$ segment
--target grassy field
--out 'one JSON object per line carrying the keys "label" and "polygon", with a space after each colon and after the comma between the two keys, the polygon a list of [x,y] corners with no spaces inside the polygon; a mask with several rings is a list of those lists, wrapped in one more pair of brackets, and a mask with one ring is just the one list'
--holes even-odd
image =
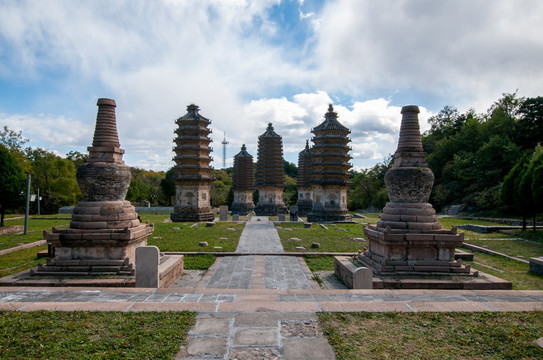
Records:
{"label": "grassy field", "polygon": [[[329,229],[325,229],[314,223],[311,228],[304,228],[302,223],[285,223],[280,225],[276,225],[284,250],[288,252],[296,251],[295,247],[306,247],[306,251],[321,252],[356,252],[367,246],[367,242],[362,242],[354,241],[353,238],[364,238],[362,225],[358,224],[325,224]],[[320,243],[320,248],[311,248],[312,243]],[[288,240],[292,238],[302,239],[300,241]]]}
{"label": "grassy field", "polygon": [[0,312],[0,358],[7,359],[173,359],[180,347],[185,344],[188,331],[195,324],[196,318],[195,313],[183,312],[147,312],[131,313],[109,312]]}
{"label": "grassy field", "polygon": [[13,252],[0,256],[0,277],[4,277],[29,269],[36,267],[40,264],[45,264],[45,258],[37,259],[37,253],[43,250],[47,250],[47,246],[45,245],[41,247],[35,247],[21,250]]}
{"label": "grassy field", "polygon": [[543,335],[543,312],[527,312],[525,313],[318,313],[319,322],[335,353],[337,359],[489,359],[543,359],[543,350],[533,342]]}
{"label": "grassy field", "polygon": [[[28,222],[28,232],[26,236],[22,233],[5,235],[0,236],[0,250],[14,247],[20,244],[24,244],[38,241],[43,239],[43,229],[51,231],[53,227],[68,227],[70,223],[70,220],[65,220],[70,216],[63,214],[61,215],[50,215],[30,218]],[[24,219],[15,219],[13,220],[5,221],[5,226],[20,225],[24,225]]]}

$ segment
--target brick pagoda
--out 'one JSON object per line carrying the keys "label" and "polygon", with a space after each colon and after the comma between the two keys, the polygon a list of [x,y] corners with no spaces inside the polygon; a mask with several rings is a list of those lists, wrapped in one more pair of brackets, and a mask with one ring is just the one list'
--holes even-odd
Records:
{"label": "brick pagoda", "polygon": [[234,200],[232,204],[231,211],[232,214],[246,215],[250,213],[254,210],[253,196],[253,192],[255,188],[254,165],[253,160],[253,156],[248,153],[245,144],[243,144],[240,152],[234,156],[233,175],[233,186]]}
{"label": "brick pagoda", "polygon": [[330,103],[324,122],[312,129],[314,146],[312,147],[311,168],[311,177],[309,181],[313,191],[313,208],[306,218],[310,222],[335,221],[343,221],[352,219],[347,211],[347,193],[350,183],[350,171],[351,166],[349,162],[351,158],[348,153],[351,149],[348,145],[351,139],[347,136],[351,131],[337,120],[337,113],[333,111],[333,107]]}
{"label": "brick pagoda", "polygon": [[187,114],[175,120],[178,127],[175,131],[177,136],[174,140],[176,144],[174,150],[176,155],[174,159],[176,165],[174,166],[176,191],[174,211],[171,215],[171,220],[175,222],[196,221],[214,221],[214,215],[210,203],[210,188],[213,181],[210,154],[212,150],[210,146],[211,140],[209,136],[212,131],[208,128],[212,121],[199,114],[199,107],[191,103],[187,108]]}
{"label": "brick pagoda", "polygon": [[420,274],[437,273],[470,274],[470,266],[461,266],[461,260],[454,260],[455,248],[461,246],[463,241],[463,233],[458,234],[455,227],[451,230],[444,230],[438,220],[433,206],[428,202],[435,177],[426,162],[426,155],[423,151],[418,118],[419,108],[415,106],[404,106],[401,111],[402,119],[398,147],[394,155],[393,164],[385,176],[385,183],[390,200],[384,208],[381,218],[376,225],[370,225],[364,229],[364,233],[369,242],[369,250],[361,256],[360,260],[378,274]]}
{"label": "brick pagoda", "polygon": [[285,187],[285,181],[283,157],[282,144],[282,137],[276,133],[270,122],[265,132],[258,138],[258,157],[255,187],[259,192],[259,199],[255,211],[256,215],[263,216],[273,216],[279,214],[286,214],[287,210],[283,198],[283,191]]}
{"label": "brick pagoda", "polygon": [[312,210],[313,202],[312,190],[310,182],[311,176],[311,170],[312,152],[309,146],[308,140],[307,139],[305,149],[299,153],[298,162],[298,172],[297,183],[298,197],[297,204],[299,216],[305,216]]}
{"label": "brick pagoda", "polygon": [[52,257],[45,266],[40,266],[34,274],[62,274],[85,275],[95,273],[111,273],[133,275],[135,268],[135,248],[146,245],[148,236],[153,232],[153,226],[140,223],[134,207],[125,198],[131,179],[130,169],[122,159],[124,152],[120,147],[117,131],[115,111],[116,104],[114,100],[101,98],[97,101],[98,111],[92,146],[88,148],[89,154],[87,161],[78,167],[76,177],[84,198],[74,209],[69,228],[58,229],[53,227],[52,232],[44,231],[44,236],[51,248]]}

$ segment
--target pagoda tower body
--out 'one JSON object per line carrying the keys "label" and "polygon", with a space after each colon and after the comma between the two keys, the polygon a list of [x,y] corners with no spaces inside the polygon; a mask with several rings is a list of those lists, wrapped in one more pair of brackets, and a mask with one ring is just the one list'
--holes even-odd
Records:
{"label": "pagoda tower body", "polygon": [[369,250],[360,256],[360,260],[378,274],[396,274],[400,273],[415,274],[441,273],[470,274],[470,266],[461,266],[461,260],[454,260],[455,248],[462,245],[464,233],[457,234],[456,228],[444,230],[438,220],[433,205],[428,202],[435,177],[426,162],[426,155],[423,151],[418,118],[419,108],[412,105],[402,107],[402,119],[398,147],[394,155],[392,166],[385,175],[385,183],[390,200],[384,208],[381,218],[376,225],[370,225],[364,229],[364,233],[369,242]]}
{"label": "pagoda tower body", "polygon": [[176,145],[174,149],[175,155],[174,160],[176,164],[174,167],[176,192],[174,211],[171,215],[171,220],[175,222],[194,221],[211,221],[215,219],[210,203],[210,188],[213,180],[210,154],[212,150],[210,146],[211,140],[209,135],[212,131],[208,128],[212,121],[199,114],[199,107],[191,103],[187,108],[187,114],[175,120],[178,127],[175,131],[177,136],[174,141]]}
{"label": "pagoda tower body", "polygon": [[87,161],[78,167],[76,177],[84,198],[74,209],[69,228],[58,229],[53,227],[52,232],[44,231],[44,237],[51,247],[52,257],[45,266],[39,266],[36,274],[61,273],[70,273],[79,275],[108,272],[133,276],[135,269],[135,249],[140,246],[145,246],[149,235],[153,232],[153,226],[140,223],[134,207],[125,198],[131,179],[130,169],[122,159],[124,152],[120,147],[116,126],[115,101],[111,99],[100,98],[97,103],[98,111],[92,146],[88,147],[89,155]]}
{"label": "pagoda tower body", "polygon": [[244,143],[240,152],[234,156],[233,175],[233,186],[234,200],[232,204],[231,211],[232,214],[246,215],[250,213],[254,210],[253,193],[255,186],[254,169],[253,156],[248,153]]}
{"label": "pagoda tower body", "polygon": [[265,133],[259,136],[258,145],[258,155],[256,179],[255,187],[259,192],[259,199],[255,211],[256,215],[261,216],[273,216],[279,214],[286,214],[287,210],[283,198],[283,191],[285,187],[285,181],[283,157],[282,144],[282,137],[276,133],[271,123],[269,123]]}
{"label": "pagoda tower body", "polygon": [[351,131],[339,122],[331,104],[330,104],[323,123],[312,129],[314,146],[312,147],[311,168],[311,177],[309,181],[312,187],[313,194],[313,208],[306,218],[310,222],[335,221],[343,221],[352,219],[347,211],[347,191],[350,184],[349,178],[351,166],[349,162],[351,158],[348,153],[351,148],[347,145],[350,141],[348,135]]}
{"label": "pagoda tower body", "polygon": [[307,140],[305,149],[299,153],[298,162],[298,176],[297,180],[298,196],[297,204],[299,216],[305,216],[312,211],[313,203],[313,191],[310,183],[311,175],[311,169],[312,153]]}

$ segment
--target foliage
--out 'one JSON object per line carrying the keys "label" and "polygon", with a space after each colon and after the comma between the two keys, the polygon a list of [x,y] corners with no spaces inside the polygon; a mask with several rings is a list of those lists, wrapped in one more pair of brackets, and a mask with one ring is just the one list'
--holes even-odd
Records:
{"label": "foliage", "polygon": [[360,173],[354,172],[351,180],[352,184],[349,190],[348,201],[348,209],[352,211],[359,209],[382,209],[388,200],[388,195],[385,187],[384,178],[385,175],[388,170],[391,159],[390,159],[382,163],[377,164],[371,168],[362,170]]}
{"label": "foliage", "polygon": [[28,150],[27,155],[31,162],[32,166],[32,185],[34,189],[40,189],[40,194],[43,199],[41,203],[41,210],[45,213],[56,213],[60,207],[71,205],[76,205],[78,201],[82,199],[82,194],[77,183],[76,176],[76,171],[74,163],[68,159],[64,159],[52,153],[40,148]]}
{"label": "foliage", "polygon": [[20,193],[24,193],[25,185],[25,177],[21,168],[15,157],[2,145],[0,145],[0,222],[0,226],[4,226],[4,219],[6,211],[15,209],[21,205],[22,205],[24,198]]}
{"label": "foliage", "polygon": [[21,131],[17,132],[10,130],[6,125],[0,131],[0,145],[3,145],[17,160],[19,164],[25,173],[30,173],[31,165],[28,159],[25,155],[25,151],[29,150],[22,147],[30,140],[23,137]]}
{"label": "foliage", "polygon": [[186,270],[206,270],[210,268],[216,260],[216,256],[209,254],[203,255],[184,255],[184,264],[183,268]]}
{"label": "foliage", "polygon": [[221,205],[227,205],[228,194],[232,185],[232,176],[225,170],[213,170],[213,176],[214,180],[212,184],[211,183],[210,195],[211,207],[218,207]]}
{"label": "foliage", "polygon": [[442,359],[446,358],[465,359],[542,359],[543,349],[533,342],[543,333],[543,312],[538,312],[500,313],[483,312],[479,313],[437,313],[433,312],[403,313],[318,313],[319,323],[338,359]]}
{"label": "foliage", "polygon": [[39,263],[40,264],[45,264],[46,260],[45,258],[38,259],[37,254],[40,251],[47,250],[47,246],[45,245],[40,247],[34,247],[16,251],[5,254],[0,256],[0,277],[4,277],[37,267]]}
{"label": "foliage", "polygon": [[283,194],[284,202],[288,209],[289,206],[296,205],[298,198],[297,179],[285,174],[285,180],[286,186],[283,192]]}
{"label": "foliage", "polygon": [[520,116],[515,124],[515,133],[517,136],[518,142],[522,147],[523,149],[528,150],[533,149],[543,138],[543,97],[540,96],[535,98],[527,98],[521,105],[518,111]]}
{"label": "foliage", "polygon": [[294,164],[285,160],[283,160],[284,164],[284,171],[286,176],[293,178],[297,178],[298,170],[297,166]]}
{"label": "foliage", "polygon": [[151,170],[146,170],[130,167],[132,177],[128,191],[126,196],[126,200],[133,202],[149,201],[151,205],[164,203],[168,200],[162,191],[161,183],[165,176],[164,172],[158,172]]}
{"label": "foliage", "polygon": [[160,359],[173,358],[181,346],[186,344],[186,338],[189,330],[196,322],[196,314],[184,311],[174,312],[51,312],[44,311],[25,312],[0,312],[0,357],[8,359],[66,359],[70,358],[85,359]]}
{"label": "foliage", "polygon": [[[6,235],[2,235],[0,238],[0,250],[14,247],[20,244],[25,244],[35,242],[43,239],[43,229],[51,231],[53,227],[61,228],[70,226],[70,217],[66,215],[60,215],[52,215],[42,216],[39,218],[30,217],[28,223],[28,230],[26,235],[22,233],[14,233]],[[14,219],[6,219],[6,225],[24,225],[24,217]]]}
{"label": "foliage", "polygon": [[83,163],[88,159],[88,154],[84,154],[77,151],[70,151],[70,152],[66,154],[66,159],[67,159],[73,162],[76,169]]}
{"label": "foliage", "polygon": [[174,198],[176,194],[175,182],[174,181],[175,177],[175,173],[174,168],[170,168],[166,173],[164,178],[160,181],[160,187],[162,191],[162,193],[165,199],[165,204],[171,206],[172,204],[172,198]]}

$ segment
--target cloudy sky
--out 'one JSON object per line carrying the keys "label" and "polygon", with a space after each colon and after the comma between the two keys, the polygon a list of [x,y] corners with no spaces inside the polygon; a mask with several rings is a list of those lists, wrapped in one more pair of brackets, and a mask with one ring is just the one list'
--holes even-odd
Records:
{"label": "cloudy sky", "polygon": [[341,122],[351,129],[352,164],[357,169],[371,166],[395,152],[403,105],[413,104],[421,106],[420,122],[423,130],[427,128],[426,119],[449,104],[463,111],[471,107],[482,113],[504,93],[518,92],[519,96],[543,96],[543,1],[537,0],[381,0],[156,0],[57,1],[49,0],[18,1],[4,0],[0,2],[0,125],[23,133],[32,146],[39,146],[62,155],[72,150],[85,152],[92,140],[98,97],[114,98],[117,103],[117,123],[121,145],[126,151],[124,159],[129,166],[165,171],[172,166],[175,119],[185,114],[187,104],[194,103],[200,106],[201,114],[212,120],[214,167],[222,168],[222,138],[226,132],[228,167],[244,142],[256,159],[258,138],[270,121],[283,138],[285,158],[295,163],[313,127],[322,122],[329,103],[333,103]]}

